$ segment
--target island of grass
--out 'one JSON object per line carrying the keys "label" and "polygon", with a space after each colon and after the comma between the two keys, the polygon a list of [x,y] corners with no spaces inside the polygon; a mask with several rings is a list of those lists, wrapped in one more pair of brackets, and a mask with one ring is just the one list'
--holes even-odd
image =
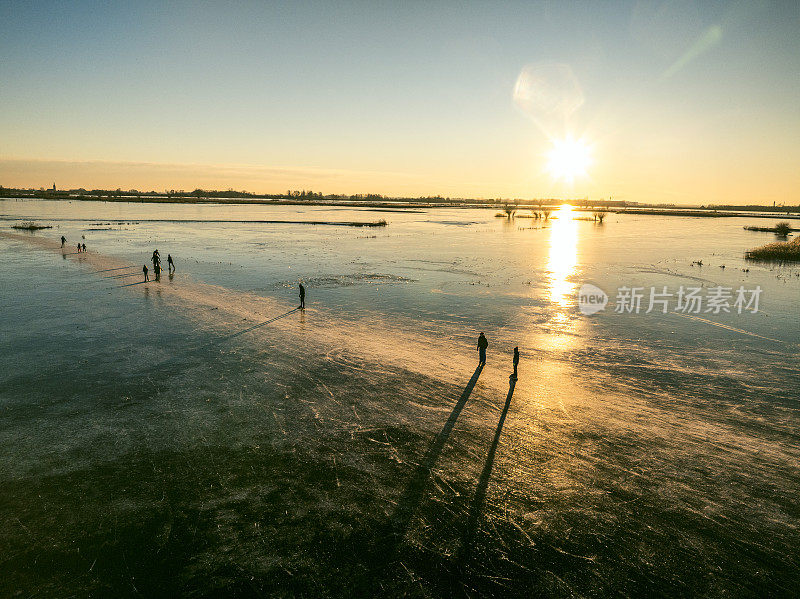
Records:
{"label": "island of grass", "polygon": [[791,232],[796,231],[800,231],[798,228],[792,228],[788,222],[779,222],[773,227],[744,226],[744,229],[749,231],[768,232],[772,232],[782,236],[787,236]]}
{"label": "island of grass", "polygon": [[44,225],[40,225],[32,221],[25,221],[19,224],[12,225],[13,229],[33,231],[52,228],[52,226]]}
{"label": "island of grass", "polygon": [[790,261],[795,262],[800,261],[800,236],[792,241],[771,243],[745,253],[745,258],[752,260],[756,260],[778,262],[786,262]]}

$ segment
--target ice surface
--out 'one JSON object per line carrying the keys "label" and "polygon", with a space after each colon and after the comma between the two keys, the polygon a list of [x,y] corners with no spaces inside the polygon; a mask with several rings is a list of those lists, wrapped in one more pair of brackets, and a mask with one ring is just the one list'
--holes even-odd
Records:
{"label": "ice surface", "polygon": [[[798,582],[798,337],[796,269],[745,265],[741,254],[761,237],[741,230],[741,221],[611,215],[601,227],[582,221],[529,230],[494,221],[493,211],[430,210],[425,214],[391,214],[388,228],[367,239],[356,231],[261,225],[141,223],[126,231],[85,231],[87,223],[150,218],[227,218],[263,220],[314,209],[314,219],[352,220],[357,211],[276,207],[154,206],[3,201],[0,211],[9,218],[70,218],[48,234],[0,236],[2,329],[0,337],[0,541],[4,549],[2,594],[289,595],[325,596],[382,595],[599,595],[789,595]],[[755,315],[700,315],[706,322],[670,314],[581,316],[569,291],[588,279],[612,293],[618,285],[763,285],[763,312]],[[175,278],[139,285],[141,266],[155,247],[177,259]],[[477,360],[474,342],[482,329],[490,339],[489,360],[469,390]],[[64,255],[53,239],[63,234],[70,240],[85,235],[89,253]],[[518,344],[522,353],[519,378],[508,403],[511,349]],[[307,310],[297,312],[297,280],[308,284]]]}

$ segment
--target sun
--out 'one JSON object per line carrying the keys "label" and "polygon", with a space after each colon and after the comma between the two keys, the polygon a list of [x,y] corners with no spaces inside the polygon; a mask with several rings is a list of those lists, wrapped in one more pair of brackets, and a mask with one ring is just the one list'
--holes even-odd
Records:
{"label": "sun", "polygon": [[553,178],[572,183],[576,178],[586,176],[588,168],[592,161],[590,146],[582,139],[574,139],[569,136],[560,140],[553,140],[553,146],[548,155],[547,169]]}

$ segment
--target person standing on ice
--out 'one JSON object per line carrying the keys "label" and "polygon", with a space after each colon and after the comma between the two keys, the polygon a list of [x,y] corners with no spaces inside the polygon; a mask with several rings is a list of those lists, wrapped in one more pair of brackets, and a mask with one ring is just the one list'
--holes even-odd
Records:
{"label": "person standing on ice", "polygon": [[62,234],[61,239],[61,247],[63,248],[65,245],[66,239]]}
{"label": "person standing on ice", "polygon": [[300,305],[299,307],[301,310],[305,308],[305,288],[302,283],[299,283],[299,291]]}
{"label": "person standing on ice", "polygon": [[148,268],[146,264],[144,264],[143,267],[144,282],[148,282],[149,280],[148,272]]}
{"label": "person standing on ice", "polygon": [[519,360],[519,351],[518,347],[514,347],[513,362],[513,366],[514,370],[513,372],[513,376],[516,380],[517,376],[517,372]]}
{"label": "person standing on ice", "polygon": [[168,254],[167,263],[168,261],[168,272],[171,272],[175,270],[175,267],[174,262],[171,256],[171,254]]}
{"label": "person standing on ice", "polygon": [[479,364],[486,364],[486,350],[488,346],[488,342],[483,332],[481,332],[479,336],[477,344],[477,348],[479,353]]}

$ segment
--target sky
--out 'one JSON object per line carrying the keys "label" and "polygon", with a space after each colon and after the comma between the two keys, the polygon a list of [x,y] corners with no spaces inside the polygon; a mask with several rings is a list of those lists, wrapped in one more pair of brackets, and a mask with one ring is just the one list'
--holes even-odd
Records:
{"label": "sky", "polygon": [[[699,204],[800,204],[800,2],[745,1],[741,2],[285,2],[0,2],[0,186],[27,187],[154,189],[235,189],[267,194],[302,188],[327,193],[498,198],[605,198],[652,203]],[[589,162],[570,178],[551,172],[552,150],[566,139],[579,141]]]}

